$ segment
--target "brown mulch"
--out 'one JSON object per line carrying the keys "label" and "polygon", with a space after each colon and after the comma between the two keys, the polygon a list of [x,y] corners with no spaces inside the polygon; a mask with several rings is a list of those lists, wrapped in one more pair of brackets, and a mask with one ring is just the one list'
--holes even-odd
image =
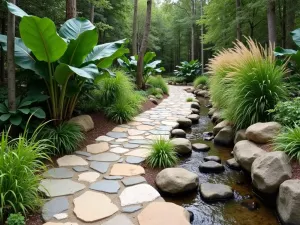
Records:
{"label": "brown mulch", "polygon": [[142,166],[145,170],[145,174],[142,176],[146,179],[147,183],[154,187],[156,187],[155,180],[156,177],[159,172],[163,170],[164,169],[158,168],[154,168],[148,167],[146,163],[143,163]]}

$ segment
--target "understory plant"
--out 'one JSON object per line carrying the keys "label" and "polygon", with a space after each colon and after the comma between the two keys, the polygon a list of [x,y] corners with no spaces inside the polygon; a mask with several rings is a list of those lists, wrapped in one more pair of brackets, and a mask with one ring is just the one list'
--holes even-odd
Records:
{"label": "understory plant", "polygon": [[174,70],[174,74],[179,77],[183,77],[187,82],[189,82],[193,81],[195,77],[201,74],[201,64],[197,61],[199,60],[193,60],[189,62],[185,61],[184,61],[180,63],[181,65],[175,67],[178,69]]}
{"label": "understory plant", "polygon": [[13,214],[10,214],[7,220],[7,225],[25,225],[25,220],[24,216],[21,215],[23,214],[17,213]]}
{"label": "understory plant", "polygon": [[194,79],[193,84],[195,88],[201,84],[202,85],[208,85],[208,77],[203,75],[204,76],[199,76]]}
{"label": "understory plant", "polygon": [[194,100],[194,98],[190,97],[189,97],[185,100],[188,102],[193,102]]}
{"label": "understory plant", "polygon": [[169,89],[168,86],[165,81],[162,77],[163,76],[157,75],[159,76],[153,76],[149,77],[148,82],[147,80],[147,84],[148,84],[152,87],[156,88],[160,88],[163,92],[164,94],[168,94],[169,93]]}
{"label": "understory plant", "polygon": [[150,154],[147,158],[146,161],[149,166],[153,168],[163,168],[172,167],[176,165],[179,159],[178,160],[177,154],[175,150],[175,146],[172,144],[170,140],[167,140],[163,138],[159,138],[153,142]]}

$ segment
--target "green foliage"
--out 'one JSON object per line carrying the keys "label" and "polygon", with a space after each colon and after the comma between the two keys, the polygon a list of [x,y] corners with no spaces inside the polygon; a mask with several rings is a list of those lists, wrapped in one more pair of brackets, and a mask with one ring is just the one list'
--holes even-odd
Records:
{"label": "green foliage", "polygon": [[168,77],[168,82],[172,82],[176,84],[177,83],[179,83],[180,84],[185,82],[185,78],[183,77],[170,77],[169,79]]}
{"label": "green foliage", "polygon": [[186,102],[193,102],[194,100],[194,98],[190,97],[189,96],[186,100]]}
{"label": "green foliage", "polygon": [[170,140],[166,140],[162,138],[159,139],[154,141],[150,154],[147,158],[146,161],[149,166],[153,168],[165,168],[175,166],[178,161],[178,159],[177,154],[176,154],[174,145],[172,144]]}
{"label": "green foliage", "polygon": [[154,96],[158,99],[162,99],[163,97],[163,95],[162,94],[158,94]]}
{"label": "green foliage", "polygon": [[148,96],[149,95],[155,95],[153,96],[159,95],[163,95],[163,93],[162,89],[158,88],[150,87],[152,88],[147,89]]}
{"label": "green foliage", "polygon": [[200,76],[195,79],[194,80],[193,84],[195,88],[199,85],[201,84],[204,85],[208,85],[208,77],[206,76]]}
{"label": "green foliage", "polygon": [[187,82],[193,81],[195,77],[201,74],[201,64],[197,61],[199,60],[193,60],[189,62],[186,61],[182,62],[181,61],[181,66],[176,66],[177,70],[174,70],[174,74],[177,76],[182,77],[184,77]]}
{"label": "green foliage", "polygon": [[164,93],[164,94],[168,94],[169,92],[168,86],[165,81],[162,77],[162,76],[152,76],[148,78],[147,84],[148,84],[152,87],[156,88],[160,88]]}
{"label": "green foliage", "polygon": [[36,211],[41,205],[42,201],[40,198],[38,189],[40,182],[42,179],[42,174],[45,170],[44,162],[49,157],[45,154],[52,145],[47,139],[42,139],[38,140],[37,137],[43,126],[42,124],[32,135],[29,139],[27,129],[15,139],[10,139],[7,132],[2,132],[1,138],[0,159],[0,194],[1,198],[0,205],[0,222],[3,223],[5,218],[8,214],[21,212],[25,214],[29,211]]}
{"label": "green foliage", "polygon": [[53,142],[53,146],[55,146],[51,153],[60,155],[73,153],[79,147],[81,143],[84,139],[84,135],[82,131],[80,126],[71,122],[64,122],[54,127],[52,126],[48,126],[43,129],[41,133],[42,138],[50,140]]}
{"label": "green foliage", "polygon": [[17,214],[10,214],[7,220],[7,225],[25,225],[25,218],[19,213],[15,213]]}
{"label": "green foliage", "polygon": [[268,111],[271,113],[272,113],[274,120],[285,126],[292,127],[293,127],[296,125],[300,125],[300,98],[296,98],[289,101],[280,102],[274,107],[276,108]]}
{"label": "green foliage", "polygon": [[292,158],[294,158],[300,161],[300,128],[297,124],[295,127],[286,127],[285,130],[276,137],[275,136],[274,143],[275,149],[273,150],[279,151],[283,151]]}

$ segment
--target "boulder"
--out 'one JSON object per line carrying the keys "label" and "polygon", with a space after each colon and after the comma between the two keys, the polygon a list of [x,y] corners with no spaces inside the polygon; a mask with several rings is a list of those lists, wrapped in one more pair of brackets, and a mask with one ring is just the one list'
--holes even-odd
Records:
{"label": "boulder", "polygon": [[209,173],[216,173],[223,172],[224,170],[224,166],[221,164],[217,162],[213,161],[208,161],[201,163],[199,167],[200,172]]}
{"label": "boulder", "polygon": [[200,116],[196,114],[191,114],[186,117],[192,121],[192,123],[198,123],[199,122]]}
{"label": "boulder", "polygon": [[177,138],[185,138],[186,136],[186,132],[184,130],[180,129],[173,129],[171,132],[171,136]]}
{"label": "boulder", "polygon": [[179,125],[179,127],[183,128],[187,128],[191,127],[192,123],[192,121],[190,119],[186,118],[179,118],[177,121]]}
{"label": "boulder", "polygon": [[247,140],[246,135],[246,130],[244,129],[240,129],[242,130],[237,131],[235,135],[234,141],[234,145],[235,144],[240,141],[243,140]]}
{"label": "boulder", "polygon": [[257,123],[252,125],[248,127],[246,131],[246,135],[247,139],[256,143],[265,144],[271,141],[279,132],[281,128],[281,126],[279,123],[275,122],[267,122],[265,123]]}
{"label": "boulder", "polygon": [[200,106],[199,103],[195,102],[191,103],[191,108],[194,108],[200,110]]}
{"label": "boulder", "polygon": [[215,111],[212,116],[211,118],[212,122],[216,124],[221,122],[222,120],[221,112],[219,111]]}
{"label": "boulder", "polygon": [[192,147],[191,143],[188,139],[182,138],[174,138],[176,139],[172,139],[171,142],[175,147],[175,151],[179,154],[182,155],[191,153],[192,149]]}
{"label": "boulder", "polygon": [[265,154],[266,152],[260,148],[254,143],[247,140],[243,140],[236,143],[233,150],[235,160],[239,163],[242,168],[249,172],[251,172],[251,168],[252,164],[256,158]]}
{"label": "boulder", "polygon": [[221,122],[216,125],[213,129],[213,134],[216,135],[221,131],[224,127],[229,126],[229,122],[226,120],[225,120]]}
{"label": "boulder", "polygon": [[251,172],[252,182],[255,187],[260,191],[264,193],[272,194],[277,192],[281,183],[291,178],[292,174],[292,170],[291,166],[289,162],[289,157],[285,153],[280,151],[270,152],[263,155],[255,159],[252,165]]}
{"label": "boulder", "polygon": [[86,115],[79,115],[81,116],[74,117],[69,120],[69,122],[75,123],[76,124],[80,126],[82,130],[82,131],[87,132],[93,129],[94,129],[94,123],[91,117],[92,116]]}
{"label": "boulder", "polygon": [[214,116],[212,115],[218,110],[215,108],[210,108],[209,113],[208,111],[208,116],[210,117]]}
{"label": "boulder", "polygon": [[206,152],[210,150],[210,147],[208,145],[201,143],[194,143],[193,145],[192,143],[192,148],[197,151]]}
{"label": "boulder", "polygon": [[197,92],[197,96],[203,97],[207,97],[208,95],[208,91],[204,90],[201,90]]}
{"label": "boulder", "polygon": [[193,108],[191,110],[192,112],[190,113],[195,114],[199,114],[201,112],[197,109]]}
{"label": "boulder", "polygon": [[149,100],[156,105],[158,105],[158,102],[156,98],[150,98]]}
{"label": "boulder", "polygon": [[233,145],[234,136],[234,132],[232,128],[233,127],[227,126],[223,128],[222,128],[215,137],[214,139],[214,143],[218,145],[226,146],[230,146]]}
{"label": "boulder", "polygon": [[216,162],[221,163],[221,161],[220,157],[216,156],[206,156],[205,158],[204,156],[204,161],[215,161]]}
{"label": "boulder", "polygon": [[227,164],[229,168],[236,170],[240,170],[242,168],[240,166],[234,158],[227,160],[226,163]]}
{"label": "boulder", "polygon": [[207,201],[215,201],[229,199],[233,197],[233,191],[231,187],[226,185],[220,184],[204,183],[200,185],[200,192],[203,199]]}
{"label": "boulder", "polygon": [[293,225],[299,225],[300,219],[300,215],[299,211],[300,207],[300,180],[296,179],[292,180],[288,180],[284,182],[280,185],[279,192],[277,199],[277,210],[280,218],[284,224]]}
{"label": "boulder", "polygon": [[185,169],[181,168],[169,168],[162,170],[156,177],[156,183],[159,189],[166,193],[175,194],[191,191],[197,189],[199,181],[198,175]]}

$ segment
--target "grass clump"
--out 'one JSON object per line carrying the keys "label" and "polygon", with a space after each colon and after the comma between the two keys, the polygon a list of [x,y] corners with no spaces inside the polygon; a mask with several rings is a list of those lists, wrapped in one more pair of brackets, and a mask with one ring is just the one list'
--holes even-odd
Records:
{"label": "grass clump", "polygon": [[10,214],[7,220],[7,225],[25,225],[25,220],[24,216],[23,216],[19,213],[15,213],[17,214]]}
{"label": "grass clump", "polygon": [[194,100],[194,98],[190,97],[189,96],[186,100],[186,102],[193,102]]}
{"label": "grass clump", "polygon": [[199,85],[201,84],[204,85],[208,85],[208,77],[206,76],[198,76],[193,82],[193,84],[195,88]]}
{"label": "grass clump", "polygon": [[154,96],[158,99],[162,99],[164,97],[162,96],[164,95],[158,94]]}
{"label": "grass clump", "polygon": [[275,137],[274,142],[274,146],[275,146],[274,150],[278,151],[282,151],[284,152],[292,158],[294,158],[298,160],[300,163],[300,128],[297,124],[294,128],[290,127],[286,127],[284,131]]}
{"label": "grass clump", "polygon": [[175,152],[175,148],[173,144],[172,144],[170,140],[166,140],[162,138],[159,139],[154,141],[150,154],[147,158],[146,161],[149,166],[153,168],[164,168],[171,167],[176,165],[178,161],[177,153]]}
{"label": "grass clump", "polygon": [[159,95],[163,95],[163,91],[159,88],[156,88],[152,87],[148,89],[147,90],[148,95],[155,95],[153,96]]}
{"label": "grass clump", "polygon": [[152,87],[156,88],[160,88],[163,92],[164,94],[168,94],[169,93],[169,89],[167,84],[160,74],[159,76],[155,76],[155,77],[153,76],[149,77],[148,82],[147,80],[147,84],[148,84]]}

